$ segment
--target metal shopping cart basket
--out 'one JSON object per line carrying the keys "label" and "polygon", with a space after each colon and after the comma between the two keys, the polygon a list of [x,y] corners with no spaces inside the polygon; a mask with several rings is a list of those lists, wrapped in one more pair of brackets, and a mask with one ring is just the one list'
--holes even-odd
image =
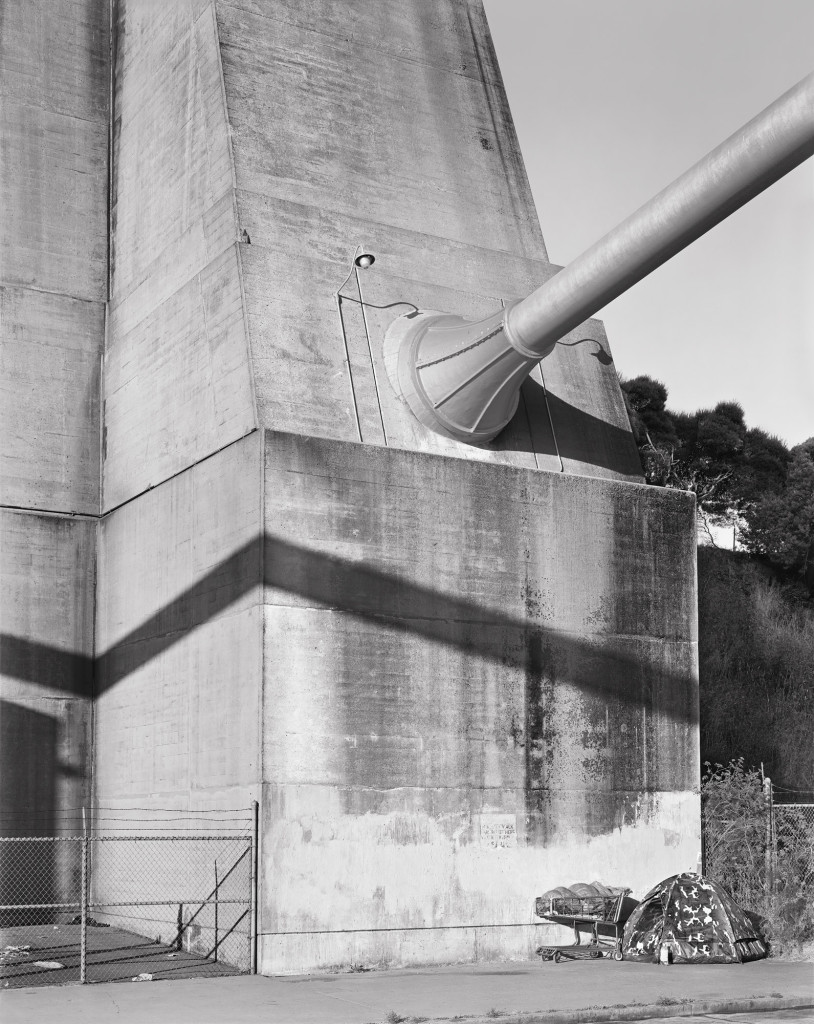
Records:
{"label": "metal shopping cart basket", "polygon": [[[622,960],[622,937],[625,923],[638,902],[629,896],[630,888],[613,888],[596,882],[576,884],[551,890],[535,900],[535,913],[546,921],[572,927],[574,932],[574,945],[541,945],[536,951],[542,959],[558,962],[562,959],[597,959],[605,957]],[[589,940],[583,944],[583,936]]]}

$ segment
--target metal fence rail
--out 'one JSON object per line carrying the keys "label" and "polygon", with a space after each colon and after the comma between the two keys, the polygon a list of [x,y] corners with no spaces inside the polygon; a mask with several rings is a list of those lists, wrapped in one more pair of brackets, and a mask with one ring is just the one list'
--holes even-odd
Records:
{"label": "metal fence rail", "polygon": [[2,985],[128,980],[255,972],[256,968],[256,907],[257,817],[256,804],[241,830],[167,833],[160,823],[140,834],[89,834],[61,836],[17,836],[0,839],[0,976]]}

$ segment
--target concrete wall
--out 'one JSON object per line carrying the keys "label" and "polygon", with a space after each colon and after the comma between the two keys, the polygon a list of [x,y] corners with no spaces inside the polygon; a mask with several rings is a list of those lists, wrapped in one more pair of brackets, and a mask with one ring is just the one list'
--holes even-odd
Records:
{"label": "concrete wall", "polygon": [[[90,740],[96,514],[99,510],[100,371],[107,278],[108,29],[105,0],[36,0],[27,4],[4,4],[0,25],[0,503],[0,568],[3,596],[0,623],[0,832],[16,836],[72,833],[79,828],[81,807],[90,799]],[[66,899],[76,892],[78,861],[69,855],[74,843],[50,847],[14,844],[17,867],[5,860],[3,878],[25,887],[0,901]]]}
{"label": "concrete wall", "polygon": [[40,0],[36,3],[7,5],[0,30],[0,130],[4,142],[0,158],[0,342],[3,371],[0,380],[0,501],[2,505],[96,514],[99,504],[99,375],[107,282],[107,240],[108,38],[106,4],[100,0]]}
{"label": "concrete wall", "polygon": [[[91,807],[91,710],[89,701],[93,652],[93,581],[97,524],[94,519],[0,510],[0,589],[2,593],[0,671],[0,836],[42,836],[76,834],[81,830],[81,807]],[[78,898],[79,864],[77,844],[19,844],[1,849],[3,903],[60,901]],[[15,916],[1,915],[5,923],[24,923],[32,918],[30,911]],[[49,915],[38,912],[36,921],[49,920]]]}
{"label": "concrete wall", "polygon": [[[260,759],[260,698],[262,682],[261,499],[260,435],[254,433],[107,515],[100,526],[94,764],[96,807],[117,809],[106,829],[136,830],[136,834],[205,834],[197,830],[234,832],[246,828],[252,800],[259,797]],[[212,858],[220,858],[221,878],[236,847],[142,843],[136,851],[128,844],[110,843],[101,848],[96,864],[94,899],[99,904],[168,898],[168,906],[122,909],[97,907],[96,916],[134,932],[174,941],[179,901],[196,920],[185,941],[198,934],[202,945],[197,951],[209,954],[214,944],[211,914],[185,902],[209,895],[214,881]],[[247,970],[246,942],[236,944],[236,962]],[[226,895],[248,899],[248,885]],[[221,914],[221,938],[233,906]],[[230,961],[229,943],[221,949],[221,958]]]}
{"label": "concrete wall", "polygon": [[255,428],[255,415],[240,283],[233,173],[214,14],[211,3],[186,0],[165,4],[123,0],[116,8],[110,329],[105,360],[104,508],[110,509],[211,454]]}
{"label": "concrete wall", "polygon": [[[385,328],[409,307],[361,311],[352,299],[378,304],[407,302],[477,318],[497,310],[505,300],[523,296],[557,269],[549,264],[481,4],[475,0],[445,0],[428,6],[423,0],[390,0],[366,6],[344,0],[311,4],[217,0],[217,21],[235,166],[243,280],[260,421],[265,427],[350,441],[451,454],[461,458],[639,480],[641,471],[601,323],[591,322],[564,340],[597,339],[576,347],[561,346],[524,389],[524,399],[512,425],[494,444],[480,449],[448,441],[418,427],[387,381],[381,351]],[[372,269],[346,280],[359,245],[377,255]],[[334,296],[345,281],[340,309]],[[543,376],[551,398],[546,405]]]}
{"label": "concrete wall", "polygon": [[261,489],[259,435],[252,435],[104,517],[100,530],[97,597],[96,768],[96,801],[117,806],[201,808],[248,807],[259,774],[258,708],[261,664],[260,557],[259,545]]}
{"label": "concrete wall", "polygon": [[[261,958],[265,972],[529,955],[541,932],[530,927],[532,897],[552,885],[595,878],[637,889],[697,861],[698,829],[693,510],[687,496],[638,487],[640,471],[603,327],[593,320],[572,333],[525,386],[517,418],[493,445],[475,450],[422,431],[389,388],[380,349],[399,301],[475,317],[487,314],[556,272],[545,252],[481,5],[475,0],[383,0],[379,3],[228,0],[120,1],[115,6],[110,217],[110,292],[107,313],[107,3],[40,0],[3,17],[3,151],[2,304],[4,357],[2,498],[11,525],[3,536],[5,713],[4,790],[10,805],[74,807],[88,798],[88,692],[95,690],[93,799],[127,817],[239,807],[263,796]],[[130,877],[115,859],[97,877],[100,898]],[[370,272],[347,275],[360,245],[378,257]],[[189,880],[183,865],[163,864],[167,887]],[[50,768],[37,776],[31,751]]]}
{"label": "concrete wall", "polygon": [[531,955],[541,933],[530,925],[533,897],[556,885],[596,879],[633,888],[639,896],[659,878],[697,865],[699,830],[693,506],[692,496],[640,486],[282,435],[267,435],[265,466],[265,632],[261,960],[266,973],[322,969],[341,964],[402,964]]}

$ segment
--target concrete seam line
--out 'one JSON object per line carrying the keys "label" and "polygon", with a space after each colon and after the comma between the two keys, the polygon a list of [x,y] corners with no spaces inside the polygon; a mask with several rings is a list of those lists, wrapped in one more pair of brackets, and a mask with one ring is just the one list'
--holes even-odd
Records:
{"label": "concrete seam line", "polygon": [[265,428],[255,426],[239,437],[227,442],[219,448],[199,457],[195,461],[153,484],[149,485],[139,492],[104,510],[98,518],[103,519],[142,496],[186,473],[248,437]]}

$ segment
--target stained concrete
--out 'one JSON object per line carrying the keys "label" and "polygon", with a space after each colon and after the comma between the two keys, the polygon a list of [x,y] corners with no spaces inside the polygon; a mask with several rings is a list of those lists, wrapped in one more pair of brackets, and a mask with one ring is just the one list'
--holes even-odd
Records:
{"label": "stained concrete", "polygon": [[[558,269],[549,264],[482,8],[479,3],[403,3],[379,3],[362,18],[354,3],[320,4],[318,19],[287,2],[272,5],[230,0],[216,4],[227,113],[232,135],[245,299],[259,420],[264,427],[330,438],[454,455],[458,457],[640,481],[641,472],[602,324],[591,322],[570,335],[542,369],[554,405],[547,406],[539,370],[510,428],[495,444],[477,448],[449,441],[419,427],[390,386],[380,350],[386,328],[406,307],[377,310],[373,306],[404,302],[478,318],[527,293]],[[335,300],[360,245],[377,255],[373,268],[345,282],[341,307]],[[361,297],[370,304],[362,314],[352,301]]]}
{"label": "stained concrete", "polygon": [[101,525],[97,594],[97,649],[101,654],[96,677],[96,799],[119,807],[248,808],[259,773],[259,706],[261,682],[261,564],[257,542],[261,527],[259,435],[252,435],[107,516]]}
{"label": "stained concrete", "polygon": [[[90,807],[91,723],[90,689],[93,648],[93,582],[97,525],[95,520],[47,514],[0,510],[0,590],[2,594],[0,662],[0,836],[21,837],[77,835],[81,828],[81,807]],[[75,900],[80,867],[78,843],[48,844],[19,842],[0,847],[3,904]],[[20,923],[26,913],[3,911],[0,920],[4,924]]]}
{"label": "stained concrete", "polygon": [[99,510],[100,351],[104,330],[104,304],[31,288],[0,286],[0,337],[2,341],[2,375],[0,379],[0,435],[4,440],[0,454],[0,492],[4,505],[95,514]]}
{"label": "stained concrete", "polygon": [[[81,824],[80,807],[90,805],[91,697],[95,554],[99,491],[100,377],[107,282],[108,19],[104,0],[35,0],[31,3],[4,5],[0,25],[0,367],[0,574],[3,594],[0,617],[0,834],[20,837],[74,834]],[[49,845],[18,843],[3,848],[4,902],[70,899],[76,894],[78,844]]]}
{"label": "stained concrete", "polygon": [[[111,193],[106,196],[106,8],[85,0],[80,12],[59,6],[64,32],[55,37],[43,14],[9,31],[36,68],[36,111],[27,122],[21,63],[6,44],[11,145],[2,187],[20,210],[1,239],[11,275],[1,281],[15,385],[5,416],[9,484],[22,507],[99,513],[97,567],[90,519],[44,529],[71,555],[79,608],[94,610],[92,635],[47,619],[63,577],[48,563],[25,577],[26,556],[40,529],[31,515],[12,559],[20,633],[6,637],[18,708],[48,695],[80,750],[92,680],[94,801],[143,817],[138,808],[218,809],[262,801],[260,915],[262,970],[276,972],[527,956],[537,937],[530,902],[542,888],[593,877],[643,890],[664,874],[696,866],[699,842],[693,507],[690,496],[644,488],[605,330],[592,320],[570,334],[525,385],[516,418],[494,444],[474,449],[420,429],[390,387],[380,350],[384,333],[405,302],[475,317],[490,313],[552,276],[480,3],[475,0],[293,3],[240,0],[121,1],[114,6]],[[348,274],[359,245],[378,257],[369,272]],[[21,129],[26,122],[51,150],[50,165]],[[42,380],[39,403],[26,403],[21,387]],[[70,194],[70,216],[54,213]]]}
{"label": "stained concrete", "polygon": [[233,170],[213,5],[182,0],[164,6],[130,0],[116,5],[113,164],[111,204],[112,234],[110,325],[105,356],[105,429],[103,491],[106,511],[188,467],[254,429],[256,421],[240,280]]}
{"label": "stained concrete", "polygon": [[659,877],[696,866],[699,853],[696,658],[692,497],[641,486],[267,433],[265,454],[264,801],[262,964],[269,974],[359,961],[395,964],[530,955],[540,936],[532,915],[531,893],[579,879],[627,885],[640,895]]}

